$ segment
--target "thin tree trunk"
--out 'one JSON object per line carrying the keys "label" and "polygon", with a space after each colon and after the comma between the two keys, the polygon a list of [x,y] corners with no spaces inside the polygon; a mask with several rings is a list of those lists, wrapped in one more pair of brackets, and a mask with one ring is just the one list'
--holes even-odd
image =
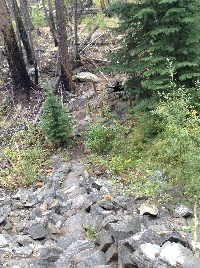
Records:
{"label": "thin tree trunk", "polygon": [[21,39],[26,52],[27,58],[27,60],[31,65],[34,64],[34,59],[33,54],[26,30],[20,14],[20,11],[16,0],[13,0],[13,7],[15,15],[17,27],[18,28]]}
{"label": "thin tree trunk", "polygon": [[78,46],[78,3],[77,1],[79,0],[74,0],[74,27],[75,43],[75,56],[76,60],[80,60],[80,58]]}
{"label": "thin tree trunk", "polygon": [[64,0],[55,0],[56,14],[57,27],[59,42],[59,54],[61,65],[61,76],[62,84],[63,88],[67,91],[73,91],[74,89],[73,83],[72,80],[71,69],[69,57],[68,46],[68,38],[66,28],[66,11],[65,4]]}
{"label": "thin tree trunk", "polygon": [[25,27],[31,30],[34,30],[34,26],[31,20],[30,16],[30,12],[29,12],[27,0],[20,0],[20,9],[24,17],[26,24],[27,27]]}
{"label": "thin tree trunk", "polygon": [[55,46],[56,48],[58,45],[58,39],[57,32],[56,28],[55,23],[53,12],[52,4],[52,0],[48,0],[49,16],[49,22],[50,30],[52,34],[54,40]]}

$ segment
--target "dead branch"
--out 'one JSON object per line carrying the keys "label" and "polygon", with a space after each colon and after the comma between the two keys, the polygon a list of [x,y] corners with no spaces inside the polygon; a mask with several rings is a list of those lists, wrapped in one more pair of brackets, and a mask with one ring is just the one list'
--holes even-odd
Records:
{"label": "dead branch", "polygon": [[85,45],[89,42],[93,34],[99,27],[99,26],[97,23],[88,34],[86,38],[83,40],[79,46],[79,51],[80,53],[85,49],[83,49]]}
{"label": "dead branch", "polygon": [[92,41],[85,47],[79,52],[81,53],[87,48],[91,45],[105,33],[103,33],[100,35]]}
{"label": "dead branch", "polygon": [[35,125],[37,124],[42,113],[43,112],[44,104],[40,107],[40,109],[33,122],[33,126],[37,126]]}

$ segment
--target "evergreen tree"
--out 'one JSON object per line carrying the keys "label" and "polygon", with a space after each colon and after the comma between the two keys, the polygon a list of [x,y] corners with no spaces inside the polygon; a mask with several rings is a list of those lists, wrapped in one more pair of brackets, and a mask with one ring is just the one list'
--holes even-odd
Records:
{"label": "evergreen tree", "polygon": [[173,63],[176,83],[181,85],[183,84],[189,87],[193,87],[195,82],[200,76],[200,19],[199,15],[200,9],[200,4],[199,0],[145,0],[128,4],[118,3],[112,7],[109,11],[119,15],[119,25],[115,30],[116,32],[125,35],[121,41],[122,49],[109,55],[112,60],[111,67],[116,71],[125,71],[129,78],[127,85],[126,83],[127,88],[131,89],[132,93],[144,97],[150,96],[155,92],[160,90],[169,89],[169,71],[167,68],[167,59]]}
{"label": "evergreen tree", "polygon": [[53,94],[53,92],[52,91],[48,91],[46,101],[45,99],[43,113],[40,119],[40,126],[45,136],[56,146],[62,143],[66,142],[66,141],[70,134],[71,130],[71,119],[68,114],[66,110],[61,105],[57,96]]}

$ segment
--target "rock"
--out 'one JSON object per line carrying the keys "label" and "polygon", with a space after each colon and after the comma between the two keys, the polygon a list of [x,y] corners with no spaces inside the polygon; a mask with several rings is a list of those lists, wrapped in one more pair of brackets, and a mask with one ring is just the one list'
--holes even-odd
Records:
{"label": "rock", "polygon": [[110,210],[114,209],[115,206],[114,206],[113,202],[112,202],[108,200],[100,200],[102,201],[98,201],[100,202],[98,203],[100,207],[106,210]]}
{"label": "rock", "polygon": [[124,221],[120,221],[116,223],[110,223],[106,226],[106,230],[110,232],[110,234],[114,237],[115,241],[116,241],[128,238],[129,237],[132,235],[137,233],[141,231],[141,219],[137,217],[135,217],[130,221],[128,222]]}
{"label": "rock", "polygon": [[185,260],[183,264],[183,268],[199,268],[200,266],[200,257],[196,257],[192,256],[194,257],[189,257],[186,259]]}
{"label": "rock", "polygon": [[159,246],[161,246],[163,242],[162,238],[157,233],[152,230],[147,230],[145,231],[136,233],[136,234],[128,238],[122,242],[120,243],[122,244],[126,247],[133,252],[142,244],[151,243],[151,244],[155,244]]}
{"label": "rock", "polygon": [[156,260],[159,256],[160,252],[160,246],[153,244],[149,243],[145,243],[145,244],[140,245],[138,249],[132,254],[132,259],[136,266],[136,267],[141,268],[148,267],[150,268],[157,267],[159,266],[154,266],[154,264]]}
{"label": "rock", "polygon": [[123,241],[119,241],[118,246],[118,268],[131,267],[136,267],[135,264],[132,259],[132,253],[133,253],[130,248],[125,247],[123,243],[124,243]]}
{"label": "rock", "polygon": [[0,223],[4,222],[8,216],[10,211],[11,211],[11,210],[10,206],[2,206],[4,207],[0,208]]}
{"label": "rock", "polygon": [[192,211],[187,207],[185,205],[181,204],[182,205],[177,206],[174,211],[173,215],[175,218],[184,217],[184,218],[193,217],[194,215],[193,211]]}
{"label": "rock", "polygon": [[104,229],[98,234],[99,239],[100,249],[104,252],[106,252],[110,246],[114,243],[114,241],[110,233]]}
{"label": "rock", "polygon": [[181,264],[183,264],[188,256],[190,258],[193,256],[192,251],[191,251],[183,246],[181,244],[172,242],[172,243],[168,241],[162,247],[160,251],[159,258],[159,259],[164,261],[168,263],[170,265],[176,265],[177,262]]}
{"label": "rock", "polygon": [[34,252],[33,251],[32,247],[28,246],[24,246],[22,247],[18,247],[14,248],[15,253],[19,255],[22,255],[27,257],[32,256],[30,255]]}
{"label": "rock", "polygon": [[50,263],[54,262],[58,259],[60,254],[62,253],[62,249],[58,247],[45,247],[44,249],[43,247],[39,257],[40,260]]}
{"label": "rock", "polygon": [[116,261],[118,258],[118,249],[116,245],[114,244],[106,251],[105,255],[106,253],[106,264],[108,264],[113,261]]}
{"label": "rock", "polygon": [[33,240],[30,236],[26,235],[21,235],[23,236],[19,236],[17,239],[18,244],[21,246],[27,246],[33,243]]}
{"label": "rock", "polygon": [[168,232],[162,233],[161,232],[160,237],[162,241],[162,245],[163,244],[169,241],[169,242],[180,243],[184,247],[188,248],[192,250],[192,246],[188,241],[188,240],[183,237],[182,236],[180,233],[175,231],[176,232]]}
{"label": "rock", "polygon": [[45,227],[43,223],[35,223],[33,224],[32,224],[28,231],[28,232],[30,235],[34,240],[39,239],[41,239],[45,237],[48,233],[48,232]]}
{"label": "rock", "polygon": [[3,234],[0,234],[0,248],[4,248],[4,247],[8,246],[9,242],[8,244],[8,241]]}
{"label": "rock", "polygon": [[95,75],[89,72],[79,72],[81,73],[77,73],[76,78],[77,80],[78,78],[81,82],[83,81],[92,82],[90,81],[95,82],[100,82],[100,79]]}
{"label": "rock", "polygon": [[98,265],[105,264],[105,255],[102,251],[98,250],[96,250],[92,248],[93,249],[87,249],[77,254],[73,257],[73,261],[78,262],[82,261],[82,265],[83,264],[87,267],[96,267]]}
{"label": "rock", "polygon": [[144,203],[139,207],[140,213],[141,215],[148,214],[155,216],[157,215],[159,211],[158,212],[158,207],[153,203],[146,202]]}

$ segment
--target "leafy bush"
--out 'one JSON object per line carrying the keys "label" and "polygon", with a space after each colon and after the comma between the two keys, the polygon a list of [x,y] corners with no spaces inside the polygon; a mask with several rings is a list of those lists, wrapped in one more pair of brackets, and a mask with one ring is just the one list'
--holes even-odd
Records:
{"label": "leafy bush", "polygon": [[152,159],[160,165],[160,167],[168,172],[169,176],[174,178],[174,180],[182,183],[187,193],[199,193],[200,187],[199,188],[200,168],[200,153],[199,149],[200,145],[200,118],[195,109],[190,104],[191,99],[189,91],[184,88],[175,88],[173,92],[168,94],[161,94],[161,99],[159,104],[154,112],[157,115],[162,119],[162,126],[163,130],[159,135],[155,144]]}
{"label": "leafy bush", "polygon": [[53,143],[54,146],[57,146],[61,144],[66,142],[70,135],[71,131],[71,119],[69,115],[68,114],[67,110],[62,107],[57,96],[54,95],[52,91],[48,91],[47,93],[47,97],[45,101],[44,106],[43,113],[40,119],[40,127],[42,131],[49,141]]}
{"label": "leafy bush", "polygon": [[86,134],[86,147],[90,149],[98,154],[107,153],[111,150],[112,147],[111,142],[114,138],[114,131],[110,128],[105,125],[102,121],[98,121],[97,123],[91,125],[88,130]]}

